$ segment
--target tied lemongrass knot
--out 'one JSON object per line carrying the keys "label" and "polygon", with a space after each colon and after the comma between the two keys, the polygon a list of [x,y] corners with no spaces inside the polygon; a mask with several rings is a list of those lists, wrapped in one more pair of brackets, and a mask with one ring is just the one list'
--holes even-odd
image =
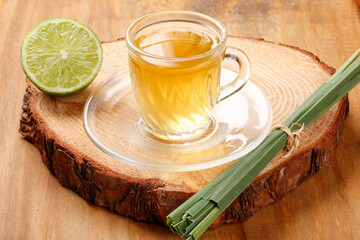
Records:
{"label": "tied lemongrass knot", "polygon": [[[305,127],[304,124],[294,123],[292,123],[290,127],[290,128],[283,124],[278,124],[272,127],[271,131],[278,129],[282,130],[284,132],[288,135],[287,143],[285,147],[287,151],[287,153],[282,157],[285,158],[291,155],[293,151],[295,151],[298,147],[302,139],[301,136]],[[294,126],[298,126],[300,128],[294,131],[292,130]]]}
{"label": "tied lemongrass knot", "polygon": [[276,155],[282,149],[286,146],[287,152],[286,156],[290,155],[299,145],[300,141],[304,141],[308,136],[305,135],[303,130],[318,118],[343,97],[360,82],[360,48],[343,66],[324,83],[306,100],[287,118],[283,121],[288,125],[280,125],[274,126],[271,132],[260,145],[249,153],[233,163],[233,165],[226,169],[210,182],[167,216],[167,223],[173,231],[189,240],[198,239],[206,230],[225,210],[234,201],[246,189],[271,161]]}

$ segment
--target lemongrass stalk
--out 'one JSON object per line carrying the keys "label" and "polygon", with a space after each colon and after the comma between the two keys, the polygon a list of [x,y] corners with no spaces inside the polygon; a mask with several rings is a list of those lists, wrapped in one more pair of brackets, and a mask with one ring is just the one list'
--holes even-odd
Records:
{"label": "lemongrass stalk", "polygon": [[[167,216],[167,223],[173,231],[183,237],[187,237],[187,240],[198,239],[203,233],[212,223],[235,199],[256,177],[282,148],[286,145],[287,140],[287,136],[282,130],[275,130],[270,133],[258,147],[242,158],[237,161],[179,207]],[[345,95],[360,82],[360,59],[356,60],[360,54],[360,48],[339,70],[322,85],[282,123],[289,127],[294,123],[299,123],[308,126]],[[293,129],[299,128],[295,125]]]}

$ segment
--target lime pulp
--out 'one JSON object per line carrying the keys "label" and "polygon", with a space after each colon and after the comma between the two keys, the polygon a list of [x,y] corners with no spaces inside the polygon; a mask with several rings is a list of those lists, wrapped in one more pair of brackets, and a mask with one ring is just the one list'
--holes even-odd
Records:
{"label": "lime pulp", "polygon": [[83,89],[93,81],[100,69],[102,61],[102,49],[100,41],[92,30],[79,22],[75,20],[66,18],[53,18],[42,22],[33,28],[29,34],[24,39],[21,48],[21,61],[23,69],[30,80],[41,90],[52,95],[66,95],[73,94]]}

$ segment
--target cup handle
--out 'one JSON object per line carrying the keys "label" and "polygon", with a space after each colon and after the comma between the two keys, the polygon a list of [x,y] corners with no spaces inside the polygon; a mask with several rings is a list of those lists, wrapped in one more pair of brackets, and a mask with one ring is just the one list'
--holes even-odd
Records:
{"label": "cup handle", "polygon": [[237,62],[238,70],[237,69],[238,74],[234,80],[228,84],[225,85],[220,87],[220,93],[217,102],[220,102],[236,93],[244,87],[248,80],[250,75],[250,61],[247,55],[241,50],[237,48],[231,47],[226,47],[225,58],[225,60],[232,60]]}

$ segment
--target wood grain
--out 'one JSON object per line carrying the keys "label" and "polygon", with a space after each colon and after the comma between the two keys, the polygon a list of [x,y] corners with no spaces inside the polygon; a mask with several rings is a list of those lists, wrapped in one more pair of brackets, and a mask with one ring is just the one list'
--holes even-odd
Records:
{"label": "wood grain", "polygon": [[[40,91],[28,80],[29,85],[24,96],[23,112],[21,116],[20,133],[38,148],[45,164],[51,173],[56,176],[62,185],[71,189],[87,200],[96,205],[105,207],[122,215],[131,217],[136,220],[166,223],[166,216],[178,206],[232,164],[230,163],[200,171],[182,172],[163,172],[133,167],[116,160],[99,150],[90,140],[83,129],[82,116],[83,107],[91,92],[110,76],[127,68],[127,54],[125,41],[121,39],[116,41],[103,43],[104,58],[101,70],[91,85],[80,93],[64,98],[50,97]],[[348,112],[348,97],[346,96],[304,130],[303,135],[307,140],[300,143],[298,148],[288,157],[284,157],[285,151],[280,152],[218,219],[214,222],[213,228],[225,223],[233,223],[245,220],[262,208],[278,200],[303,182],[307,178],[317,173],[323,164],[333,158],[344,127],[344,122]],[[252,70],[250,80],[254,83],[269,97],[272,108],[274,125],[279,124],[299,106],[302,102],[334,73],[334,69],[319,61],[317,57],[301,49],[252,38],[229,37],[226,45],[243,49],[251,60]],[[109,133],[111,143],[116,139],[116,147],[123,149],[131,148],[133,152],[142,152],[141,148],[126,141],[118,131],[119,119],[133,117],[128,124],[133,124],[138,113],[123,103],[111,108],[114,113],[120,108],[127,114],[121,113],[99,117],[98,130]],[[223,141],[219,149],[225,151],[233,142]],[[241,131],[256,131],[256,127],[247,124]],[[203,151],[198,154],[216,154],[213,152]],[[133,101],[130,97],[127,101]]]}
{"label": "wood grain", "polygon": [[[166,228],[153,224],[139,223],[112,213],[104,209],[88,204],[71,191],[62,187],[43,165],[40,155],[35,147],[22,139],[17,132],[19,127],[18,118],[21,113],[22,99],[26,85],[19,59],[19,51],[22,39],[34,25],[47,18],[60,16],[76,18],[93,29],[102,41],[109,41],[123,36],[128,25],[137,18],[148,12],[169,9],[184,9],[198,11],[217,18],[223,22],[231,35],[261,37],[271,41],[294,45],[312,52],[331,66],[338,67],[360,46],[360,14],[357,2],[353,0],[316,0],[288,1],[284,0],[266,1],[231,0],[227,1],[154,1],[96,1],[81,1],[1,0],[0,5],[0,67],[0,109],[2,113],[0,120],[0,181],[0,239],[179,239]],[[263,209],[242,224],[231,224],[205,233],[204,239],[360,239],[360,173],[360,130],[357,125],[360,118],[360,87],[358,86],[349,94],[350,102],[350,113],[345,124],[344,133],[335,158],[313,178],[305,182],[279,202]]]}

